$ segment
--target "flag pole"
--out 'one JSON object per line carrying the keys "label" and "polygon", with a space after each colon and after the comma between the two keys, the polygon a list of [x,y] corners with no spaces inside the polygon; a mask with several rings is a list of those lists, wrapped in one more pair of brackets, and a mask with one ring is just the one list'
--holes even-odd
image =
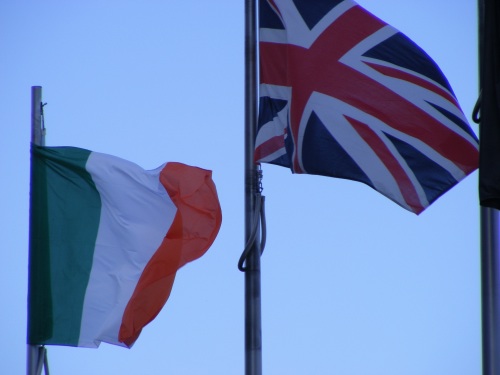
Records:
{"label": "flag pole", "polygon": [[[256,129],[257,107],[256,33],[256,0],[245,0],[245,161],[245,186],[244,190],[245,198],[245,244],[252,237],[257,215],[259,215],[257,207],[257,198],[259,191],[258,169],[254,161],[254,148]],[[260,246],[260,232],[257,230],[257,237],[254,241],[246,258],[245,277],[245,375],[262,375],[262,348],[261,325],[261,293],[260,262],[261,251]]]}
{"label": "flag pole", "polygon": [[[475,119],[480,125],[480,165],[479,176],[480,196],[482,203],[484,198],[491,198],[490,191],[484,194],[485,189],[491,189],[498,192],[498,173],[496,169],[499,165],[497,149],[500,145],[498,126],[500,110],[498,100],[499,91],[498,82],[500,70],[499,66],[498,37],[499,32],[497,24],[500,20],[500,8],[495,0],[478,0],[479,78],[480,97],[477,108],[480,115]],[[500,375],[500,269],[499,236],[499,211],[493,207],[498,207],[498,203],[486,202],[480,209],[481,241],[481,283],[482,325],[482,375]]]}
{"label": "flag pole", "polygon": [[[31,144],[45,146],[45,136],[42,119],[42,87],[38,86],[32,86],[31,91]],[[46,351],[44,347],[39,345],[30,345],[28,342],[27,347],[27,375],[36,375],[41,374],[42,367],[44,365],[47,373],[47,368]],[[30,190],[33,188],[31,185]],[[29,281],[28,283],[28,289],[29,287]]]}
{"label": "flag pole", "polygon": [[498,251],[499,247],[498,234],[499,227],[498,212],[494,208],[481,207],[481,280],[482,290],[481,294],[482,304],[482,349],[483,375],[500,375],[500,365],[498,351],[500,348],[500,323],[498,318],[500,313],[498,296],[500,291],[500,283],[498,270],[500,258]]}

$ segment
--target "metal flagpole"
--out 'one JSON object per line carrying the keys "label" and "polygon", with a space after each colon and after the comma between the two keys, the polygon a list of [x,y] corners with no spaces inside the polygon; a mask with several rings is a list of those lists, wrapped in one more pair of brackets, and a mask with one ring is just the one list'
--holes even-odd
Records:
{"label": "metal flagpole", "polygon": [[481,207],[481,278],[482,292],[481,296],[482,300],[482,349],[483,375],[500,375],[500,357],[499,353],[500,345],[500,323],[498,318],[500,313],[498,296],[500,291],[499,269],[500,261],[498,250],[499,249],[498,232],[499,228],[498,211],[492,208]]}
{"label": "metal flagpole", "polygon": [[260,232],[258,226],[260,195],[259,169],[254,162],[254,148],[256,128],[257,108],[256,34],[256,0],[245,0],[245,162],[245,242],[249,245],[242,258],[245,262],[245,268],[240,267],[245,273],[245,375],[262,375],[261,305],[260,257],[261,253]]}
{"label": "metal flagpole", "polygon": [[45,133],[42,127],[42,105],[43,107],[42,98],[42,86],[33,86],[31,92],[31,142],[34,144],[44,146],[45,144]]}
{"label": "metal flagpole", "polygon": [[[45,146],[45,132],[42,119],[43,118],[42,111],[43,106],[42,101],[42,87],[38,86],[33,86],[31,89],[31,144]],[[48,366],[45,347],[38,345],[33,345],[27,344],[27,375],[41,375],[42,365],[45,369],[46,374],[48,374]]]}
{"label": "metal flagpole", "polygon": [[[474,113],[480,113],[474,120],[480,124],[480,193],[481,189],[482,173],[485,175],[491,171],[483,170],[482,160],[493,165],[498,165],[498,160],[490,160],[498,157],[498,153],[491,153],[491,146],[500,148],[500,144],[489,143],[488,148],[484,147],[482,142],[493,142],[498,141],[498,131],[491,132],[500,126],[498,122],[499,104],[497,100],[499,83],[495,71],[500,71],[498,57],[496,42],[498,38],[497,23],[500,19],[498,6],[495,0],[478,0],[479,30],[479,65],[480,97]],[[500,375],[500,264],[499,241],[499,213],[498,209],[482,206],[481,211],[481,282],[482,316],[482,349],[483,375]],[[487,182],[496,184],[497,180],[493,179]]]}

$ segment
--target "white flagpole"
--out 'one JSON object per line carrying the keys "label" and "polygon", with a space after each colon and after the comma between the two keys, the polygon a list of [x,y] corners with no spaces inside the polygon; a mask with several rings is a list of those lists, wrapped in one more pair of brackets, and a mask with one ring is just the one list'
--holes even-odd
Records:
{"label": "white flagpole", "polygon": [[[42,126],[42,87],[38,86],[33,86],[31,89],[31,143],[37,145],[45,146],[45,137],[44,130]],[[26,371],[27,375],[37,375],[41,374],[42,367],[44,364],[47,372],[47,365],[45,353],[45,348],[39,345],[33,345],[27,344],[27,369]],[[32,185],[29,189],[33,189]]]}

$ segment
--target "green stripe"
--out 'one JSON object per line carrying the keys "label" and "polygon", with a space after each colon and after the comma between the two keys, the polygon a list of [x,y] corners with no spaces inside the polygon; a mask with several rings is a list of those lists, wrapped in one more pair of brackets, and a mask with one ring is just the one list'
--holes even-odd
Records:
{"label": "green stripe", "polygon": [[86,289],[90,275],[94,250],[99,224],[101,205],[100,196],[90,175],[84,168],[91,151],[70,147],[43,147],[32,145],[32,158],[30,216],[30,251],[28,313],[28,344],[45,344],[78,345],[83,305]]}

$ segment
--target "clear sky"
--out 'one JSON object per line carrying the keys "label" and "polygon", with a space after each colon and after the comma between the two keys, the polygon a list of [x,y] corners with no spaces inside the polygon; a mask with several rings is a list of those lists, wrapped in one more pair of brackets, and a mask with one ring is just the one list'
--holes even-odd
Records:
{"label": "clear sky", "polygon": [[[105,344],[98,349],[48,347],[51,374],[119,374],[232,375],[244,373],[244,277],[236,267],[244,243],[243,159],[244,19],[243,0],[204,0],[160,1],[104,0],[64,1],[0,0],[0,57],[1,191],[0,230],[4,239],[0,278],[2,337],[0,341],[0,373],[20,374],[25,372],[29,178],[30,86],[42,85],[47,130],[46,145],[71,145],[120,156],[151,170],[166,161],[178,161],[212,170],[223,210],[223,222],[219,236],[205,256],[179,270],[170,300],[130,350]],[[471,175],[417,217],[361,183],[316,176],[293,175],[285,168],[264,165],[264,189],[267,205],[268,237],[262,264],[263,374],[422,375],[479,375],[481,371],[479,210],[477,199],[477,171]],[[361,5],[408,35],[431,55],[444,71],[469,119],[477,96],[477,2],[468,0],[358,0]]]}

